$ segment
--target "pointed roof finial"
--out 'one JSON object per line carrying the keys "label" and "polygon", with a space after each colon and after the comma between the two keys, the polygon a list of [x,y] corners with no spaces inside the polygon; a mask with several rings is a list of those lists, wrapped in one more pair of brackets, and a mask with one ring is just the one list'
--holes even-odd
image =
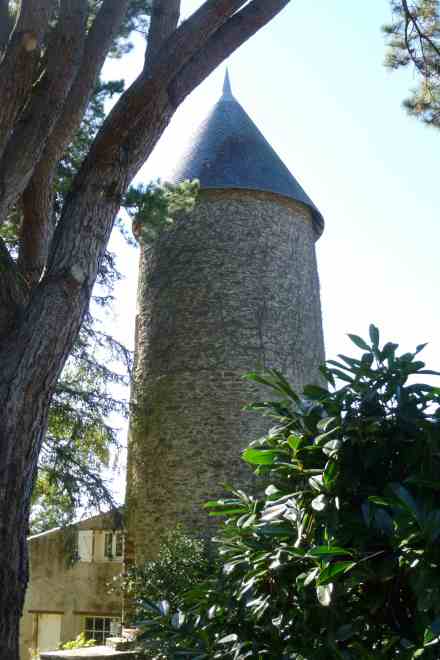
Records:
{"label": "pointed roof finial", "polygon": [[226,69],[223,87],[223,99],[233,99],[233,97],[230,79],[228,67]]}
{"label": "pointed roof finial", "polygon": [[226,70],[223,88],[223,94],[199,126],[192,134],[181,156],[169,173],[163,173],[162,179],[175,184],[188,180],[199,179],[201,190],[241,190],[266,192],[292,199],[308,207],[312,212],[315,229],[319,236],[322,232],[324,221],[319,211],[267,141],[232,93],[228,69]]}

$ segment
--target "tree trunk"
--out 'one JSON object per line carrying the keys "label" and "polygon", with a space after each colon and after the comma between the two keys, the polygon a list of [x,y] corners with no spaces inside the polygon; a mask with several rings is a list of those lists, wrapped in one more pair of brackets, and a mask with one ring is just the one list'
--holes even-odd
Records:
{"label": "tree trunk", "polygon": [[48,281],[36,291],[15,332],[2,345],[0,351],[0,456],[0,543],[2,558],[0,565],[0,660],[18,660],[19,627],[28,579],[27,539],[32,491],[37,473],[38,456],[46,429],[49,404],[54,387],[78,331],[87,300],[85,293],[79,290],[67,295],[68,280]]}
{"label": "tree trunk", "polygon": [[0,565],[0,657],[4,660],[16,660],[19,656],[18,650],[19,626],[28,578],[27,539],[31,496],[37,470],[38,455],[44,433],[49,396],[43,384],[37,380],[33,386],[29,386],[28,375],[19,371],[12,382],[2,382],[0,386],[0,406],[7,414],[0,416],[0,439],[2,458],[2,469],[0,473],[0,540],[2,551],[2,561]]}
{"label": "tree trunk", "polygon": [[[19,660],[18,634],[28,577],[26,540],[32,491],[52,393],[79,330],[116,215],[127,186],[151,152],[172,115],[184,98],[225,58],[282,10],[290,0],[205,0],[189,19],[177,26],[179,1],[154,0],[151,39],[153,57],[147,57],[144,71],[116,103],[99,132],[72,185],[53,239],[43,212],[51,177],[46,177],[47,190],[41,190],[39,209],[33,209],[33,222],[29,212],[22,229],[28,228],[32,251],[25,254],[24,276],[0,239],[0,538],[2,557],[0,564],[0,660]],[[123,20],[129,0],[104,0],[87,38],[82,63],[75,58],[82,52],[83,34],[67,19],[60,33],[61,41],[70,34],[70,48],[48,48],[48,55],[56,55],[45,64],[47,74],[34,83],[40,60],[40,50],[52,16],[53,0],[26,0],[20,3],[20,15],[0,63],[0,97],[7,100],[5,107],[0,103],[0,206],[0,223],[5,219],[12,205],[21,199],[34,174],[40,160],[54,153],[53,166],[72,136],[89,99],[102,62]],[[81,24],[87,3],[66,0],[60,5]],[[0,56],[9,28],[0,32]],[[0,18],[10,3],[0,0]],[[37,247],[32,236],[42,237]],[[45,261],[44,276],[37,281]]]}
{"label": "tree trunk", "polygon": [[[0,660],[19,660],[18,643],[20,622],[28,579],[26,538],[28,531],[31,496],[37,472],[38,457],[46,430],[49,405],[58,378],[73,345],[89,302],[90,296],[121,199],[129,180],[119,177],[117,187],[113,186],[106,205],[96,213],[88,213],[97,193],[96,180],[100,180],[98,192],[109,189],[115,180],[115,172],[112,166],[106,172],[107,162],[102,170],[85,176],[86,183],[70,196],[56,232],[46,274],[8,325],[9,333],[0,334],[0,538],[3,559],[0,570]],[[150,126],[150,153],[156,143],[173,111],[160,102]],[[74,231],[71,227],[78,227],[78,219],[83,233]],[[0,309],[0,328],[4,310]]]}

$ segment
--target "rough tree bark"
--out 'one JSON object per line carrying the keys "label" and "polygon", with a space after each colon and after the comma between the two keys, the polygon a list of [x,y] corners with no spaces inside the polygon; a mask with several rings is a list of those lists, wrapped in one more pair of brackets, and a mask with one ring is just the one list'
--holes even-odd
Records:
{"label": "rough tree bark", "polygon": [[104,123],[76,177],[54,232],[51,227],[52,183],[57,162],[78,127],[105,58],[131,0],[103,0],[92,27],[87,28],[87,0],[22,0],[15,26],[5,18],[9,3],[0,0],[0,18],[5,17],[0,36],[0,223],[4,222],[13,204],[20,204],[24,212],[18,259],[0,242],[0,545],[3,559],[0,563],[0,657],[4,660],[18,660],[18,630],[28,576],[26,543],[31,495],[52,392],[81,324],[121,199],[134,175],[148,157],[180,102],[229,54],[278,14],[290,0],[206,0],[188,20],[178,25],[180,0],[154,0],[145,67],[133,85],[123,94]]}

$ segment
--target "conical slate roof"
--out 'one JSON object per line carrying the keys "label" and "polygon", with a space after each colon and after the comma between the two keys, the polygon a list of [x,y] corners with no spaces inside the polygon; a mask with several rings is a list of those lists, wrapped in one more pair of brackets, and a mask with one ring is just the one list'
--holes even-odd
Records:
{"label": "conical slate roof", "polygon": [[267,141],[232,93],[228,72],[226,73],[222,96],[192,136],[185,151],[169,176],[163,177],[171,183],[177,183],[187,180],[199,179],[201,189],[240,189],[271,192],[305,204],[312,212],[316,230],[320,235],[324,224],[322,215]]}

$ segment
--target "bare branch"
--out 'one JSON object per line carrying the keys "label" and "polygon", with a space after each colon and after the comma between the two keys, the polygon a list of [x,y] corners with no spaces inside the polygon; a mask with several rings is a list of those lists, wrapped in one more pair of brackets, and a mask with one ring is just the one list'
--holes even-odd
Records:
{"label": "bare branch", "polygon": [[0,97],[2,101],[0,105],[0,156],[2,155],[13,127],[28,96],[35,78],[36,67],[39,61],[41,47],[55,4],[55,0],[22,0],[18,19],[3,58],[0,63]]}
{"label": "bare branch", "polygon": [[7,146],[0,164],[0,223],[5,216],[10,206],[25,189],[42,154],[49,135],[62,111],[66,97],[80,65],[86,26],[88,7],[87,0],[62,0],[59,19],[49,43],[46,70],[34,88],[31,98]]}
{"label": "bare branch", "polygon": [[215,33],[201,50],[196,53],[193,57],[181,70],[169,86],[168,92],[174,106],[177,107],[188,94],[201,82],[226,58],[230,55],[249,38],[273,19],[282,9],[286,7],[290,0],[254,0],[239,12],[235,14],[221,27]]}
{"label": "bare branch", "polygon": [[180,13],[180,0],[154,0],[153,2],[150,26],[148,36],[148,43],[145,61],[145,69],[149,68],[154,58],[165,41],[174,31],[178,24]]}

